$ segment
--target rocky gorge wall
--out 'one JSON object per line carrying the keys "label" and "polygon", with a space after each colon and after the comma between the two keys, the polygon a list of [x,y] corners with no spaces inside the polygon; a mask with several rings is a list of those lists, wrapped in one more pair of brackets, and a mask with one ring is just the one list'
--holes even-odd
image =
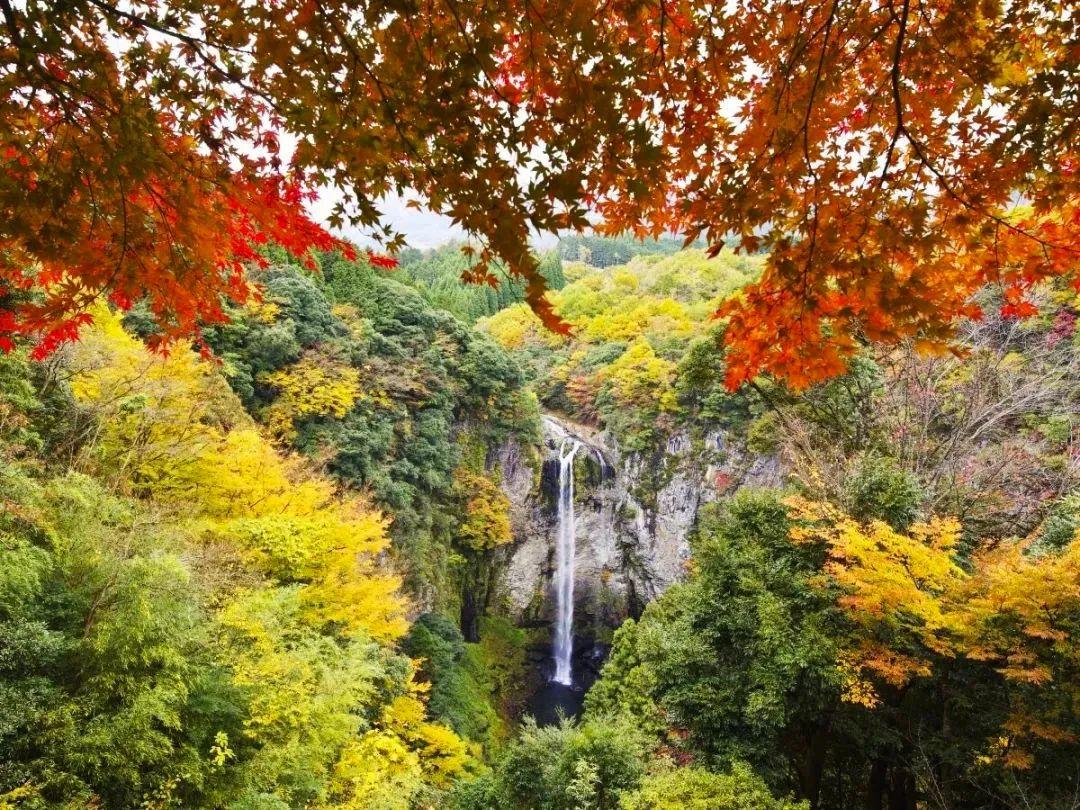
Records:
{"label": "rocky gorge wall", "polygon": [[676,434],[653,453],[622,453],[613,436],[548,415],[544,417],[539,464],[515,443],[504,445],[497,454],[503,489],[510,501],[514,542],[501,551],[492,607],[507,613],[519,625],[539,627],[554,619],[552,576],[554,570],[559,447],[568,436],[583,443],[575,464],[576,550],[575,559],[575,632],[577,655],[589,656],[596,645],[605,645],[615,627],[684,576],[690,553],[689,539],[701,507],[744,486],[777,486],[782,475],[776,458],[751,455],[719,431],[693,442],[687,433]]}

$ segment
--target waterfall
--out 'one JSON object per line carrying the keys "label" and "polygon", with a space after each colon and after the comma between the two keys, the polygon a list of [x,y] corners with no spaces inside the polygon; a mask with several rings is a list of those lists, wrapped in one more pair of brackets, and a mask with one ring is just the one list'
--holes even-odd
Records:
{"label": "waterfall", "polygon": [[557,612],[554,647],[555,670],[554,681],[567,686],[572,685],[572,672],[574,591],[575,539],[574,484],[574,458],[581,444],[578,440],[566,437],[559,448],[559,485],[557,514],[556,576],[555,580]]}

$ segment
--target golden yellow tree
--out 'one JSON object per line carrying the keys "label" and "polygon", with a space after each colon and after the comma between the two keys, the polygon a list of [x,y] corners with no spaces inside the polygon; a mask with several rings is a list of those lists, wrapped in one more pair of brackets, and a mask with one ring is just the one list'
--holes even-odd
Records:
{"label": "golden yellow tree", "polygon": [[820,543],[827,554],[821,585],[838,591],[837,604],[851,623],[838,660],[847,700],[872,708],[879,704],[882,687],[898,690],[917,679],[934,677],[936,665],[951,658],[983,663],[1015,687],[1010,690],[1011,713],[992,749],[1014,768],[1030,764],[1024,741],[1072,739],[1060,706],[1045,690],[1052,686],[1074,705],[1080,693],[1072,674],[1080,660],[1080,539],[1073,539],[1063,550],[1034,553],[1028,541],[987,543],[964,561],[959,547],[960,525],[952,518],[937,518],[914,524],[908,532],[900,532],[879,521],[861,524],[830,505],[793,498],[787,502],[796,523],[790,535],[795,543]]}

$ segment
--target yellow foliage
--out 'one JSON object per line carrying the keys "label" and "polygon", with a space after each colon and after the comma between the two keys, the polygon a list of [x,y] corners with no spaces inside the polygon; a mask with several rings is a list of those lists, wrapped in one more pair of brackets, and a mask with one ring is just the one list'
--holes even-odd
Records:
{"label": "yellow foliage", "polygon": [[[172,510],[190,535],[230,548],[243,566],[243,586],[217,592],[216,653],[246,706],[243,734],[255,752],[247,766],[251,774],[275,774],[291,768],[331,782],[333,807],[407,807],[424,784],[443,788],[475,762],[467,745],[450,730],[426,721],[425,686],[399,674],[387,679],[388,645],[408,629],[400,579],[379,560],[388,547],[386,520],[361,497],[346,495],[301,459],[282,455],[256,428],[213,365],[181,345],[166,356],[153,355],[122,329],[118,318],[103,310],[94,326],[71,350],[73,392],[98,425],[83,463],[105,468],[119,485],[137,485],[161,507]],[[360,394],[357,371],[325,369],[303,361],[279,377],[272,376],[292,417],[321,413],[342,416]],[[504,537],[498,489],[473,488],[477,529],[494,540]],[[222,732],[209,751],[218,768],[228,768],[234,750]],[[383,706],[387,689],[406,693]],[[377,716],[373,729],[362,718]]]}
{"label": "yellow foliage", "polygon": [[27,783],[4,793],[0,795],[0,810],[16,810],[17,808],[27,806],[23,803],[40,797],[40,789],[31,783]]}
{"label": "yellow foliage", "polygon": [[[1063,660],[1074,667],[1080,662],[1080,652],[1062,621],[1080,611],[1080,540],[1074,540],[1060,552],[1038,556],[1027,553],[1026,543],[1012,542],[993,544],[971,559],[970,571],[960,566],[955,555],[960,529],[957,520],[936,518],[913,526],[905,535],[878,521],[863,526],[829,505],[793,498],[786,501],[797,524],[790,534],[794,543],[822,542],[827,549],[826,583],[840,588],[839,604],[858,629],[838,662],[846,700],[872,706],[878,697],[864,675],[871,674],[896,687],[931,674],[933,656],[989,661],[1009,680],[1038,686],[1051,680]],[[1037,728],[1053,734],[1054,724],[1045,723]],[[1038,736],[1031,725],[1026,734]]]}
{"label": "yellow foliage", "polygon": [[423,691],[418,683],[410,682],[408,692],[395,698],[386,706],[376,727],[346,745],[335,769],[332,802],[324,807],[364,810],[375,807],[392,809],[413,807],[411,800],[421,785],[428,784],[441,789],[449,788],[457,778],[475,769],[478,764],[467,744],[450,729],[425,720],[426,708],[419,696]]}
{"label": "yellow foliage", "polygon": [[674,412],[678,408],[673,387],[676,371],[675,364],[657,356],[649,343],[643,338],[639,338],[618,358],[603,370],[601,376],[609,384],[613,395],[620,404],[629,405],[655,403],[661,412]]}
{"label": "yellow foliage", "polygon": [[374,678],[380,673],[366,641],[340,645],[328,637],[321,637],[304,628],[298,587],[283,589],[251,589],[238,591],[219,616],[224,657],[232,671],[234,684],[249,693],[250,715],[246,723],[246,735],[253,740],[283,742],[300,735],[318,734],[341,744],[358,730],[359,719],[352,710],[374,694]]}
{"label": "yellow foliage", "polygon": [[631,293],[635,291],[639,288],[639,279],[631,272],[622,268],[612,271],[612,281],[615,287],[626,292]]}
{"label": "yellow foliage", "polygon": [[483,551],[493,549],[511,541],[510,502],[504,492],[488,477],[471,471],[462,465],[454,472],[454,487],[465,500],[464,518],[458,530],[458,538],[463,545],[475,551]]}
{"label": "yellow foliage", "polygon": [[580,337],[590,342],[625,341],[633,340],[648,334],[662,335],[672,337],[689,338],[698,331],[698,326],[689,317],[685,306],[680,302],[668,298],[658,299],[653,298],[637,299],[630,298],[617,309],[601,312],[585,321],[580,328]]}
{"label": "yellow foliage", "polygon": [[[571,283],[559,291],[549,292],[549,299],[558,315],[573,328],[572,341],[579,345],[619,341],[632,342],[639,338],[692,338],[708,329],[708,320],[721,301],[758,274],[762,261],[756,257],[737,256],[727,251],[710,260],[702,251],[689,250],[658,260],[639,256],[625,265],[601,270],[564,262],[564,274]],[[481,327],[506,349],[517,350],[532,346],[556,347],[565,343],[566,339],[545,329],[532,311],[524,304],[508,307],[480,323]]]}
{"label": "yellow foliage", "polygon": [[265,411],[264,420],[273,436],[287,440],[293,435],[295,421],[306,417],[321,416],[344,417],[361,396],[359,371],[351,366],[340,364],[325,366],[314,358],[308,357],[287,368],[264,376],[263,381],[277,390],[278,395],[273,404]]}
{"label": "yellow foliage", "polygon": [[842,698],[846,702],[872,709],[880,705],[880,700],[872,683],[862,675],[863,662],[859,657],[850,652],[841,652],[838,658],[837,667],[841,676]]}
{"label": "yellow foliage", "polygon": [[248,421],[238,401],[212,366],[184,345],[178,345],[167,355],[149,353],[142,343],[124,331],[118,317],[103,308],[95,313],[95,324],[70,348],[71,387],[74,397],[95,416],[96,430],[83,449],[83,464],[91,462],[118,481],[157,490],[173,488],[195,458],[212,450],[230,426]]}
{"label": "yellow foliage", "polygon": [[345,633],[363,632],[383,641],[400,637],[407,628],[399,576],[376,570],[376,557],[388,547],[385,519],[360,500],[341,498],[332,482],[313,473],[301,459],[284,457],[257,431],[212,366],[186,347],[176,347],[169,356],[154,355],[123,330],[118,319],[106,311],[73,350],[73,392],[99,415],[100,431],[92,451],[117,477],[126,476],[147,489],[160,501],[187,511],[198,530],[234,545],[250,563],[279,580],[305,583],[302,598],[310,621],[338,625]]}
{"label": "yellow foliage", "polygon": [[1050,679],[1052,674],[1036,652],[1043,648],[1075,666],[1080,664],[1080,649],[1066,627],[1064,618],[1080,611],[1080,539],[1075,539],[1060,552],[1037,556],[1028,553],[1024,543],[1006,543],[982,552],[973,560],[979,575],[971,580],[961,596],[964,619],[969,629],[968,635],[973,657],[1005,661],[999,670],[1010,679],[1038,684]]}
{"label": "yellow foliage", "polygon": [[959,539],[960,525],[955,519],[933,519],[927,523],[914,524],[909,536],[894,530],[887,524],[877,520],[863,527],[851,518],[835,515],[819,534],[829,545],[832,558],[825,568],[848,594],[842,601],[860,621],[870,624],[892,615],[902,614],[921,628],[927,645],[934,649],[940,632],[959,630],[957,617],[950,615],[942,597],[952,595],[967,576],[954,559],[953,552]]}
{"label": "yellow foliage", "polygon": [[[791,531],[794,542],[824,542],[830,556],[825,568],[831,581],[840,586],[843,593],[838,602],[863,632],[841,659],[841,678],[847,683],[861,679],[859,673],[869,671],[896,687],[902,686],[915,677],[930,675],[930,667],[926,659],[903,653],[879,640],[887,637],[906,649],[909,638],[936,654],[954,655],[964,626],[954,600],[968,577],[952,557],[961,530],[955,519],[937,519],[913,526],[910,534],[902,534],[879,520],[863,526],[830,505],[792,498],[786,502],[800,525]],[[857,685],[847,690],[846,698],[855,702],[875,701],[877,695],[868,695],[864,687]]]}
{"label": "yellow foliage", "polygon": [[425,720],[426,711],[424,703],[414,694],[407,694],[394,699],[384,711],[382,723],[385,730],[392,732],[410,744],[420,755],[420,760],[426,779],[437,787],[449,787],[455,779],[476,766],[476,760],[472,755],[467,744],[450,729]]}
{"label": "yellow foliage", "polygon": [[376,574],[370,560],[359,555],[351,544],[335,549],[324,558],[322,569],[303,593],[304,601],[312,620],[337,625],[346,633],[362,631],[379,640],[390,641],[401,637],[409,628],[405,615],[405,602],[400,593],[401,579],[397,576]]}
{"label": "yellow foliage", "polygon": [[280,305],[270,300],[253,298],[244,305],[245,311],[262,324],[271,324],[275,322],[281,310]]}
{"label": "yellow foliage", "polygon": [[358,739],[348,744],[335,768],[334,779],[333,803],[322,806],[339,810],[368,810],[373,807],[382,810],[407,810],[412,807],[412,798],[423,784],[423,775],[418,754],[412,750],[396,735],[382,730],[373,730],[365,733]]}
{"label": "yellow foliage", "polygon": [[400,577],[377,570],[376,559],[388,546],[385,520],[357,499],[342,499],[328,480],[310,474],[297,460],[285,460],[253,430],[230,433],[217,456],[205,456],[192,468],[200,485],[193,488],[193,500],[201,505],[206,531],[235,543],[247,553],[248,560],[279,580],[307,582],[302,598],[312,621],[336,624],[349,633],[362,630],[376,639],[393,640],[407,631],[404,600],[399,596]]}
{"label": "yellow foliage", "polygon": [[[530,307],[525,304],[516,304],[500,311],[478,323],[478,327],[487,333],[502,347],[509,350],[521,349],[530,344],[535,343],[540,345],[555,346],[565,342],[565,338],[546,329]],[[557,293],[548,293],[551,298],[557,298]]]}
{"label": "yellow foliage", "polygon": [[333,490],[330,483],[311,478],[303,482],[297,481],[303,472],[298,461],[283,458],[253,427],[230,431],[213,447],[199,454],[185,465],[185,474],[178,479],[178,488],[174,496],[196,502],[201,514],[216,518],[249,517],[259,514],[274,514],[282,512],[287,506],[297,514],[309,512],[330,501]]}
{"label": "yellow foliage", "polygon": [[343,322],[353,337],[362,340],[366,340],[369,336],[368,334],[370,327],[364,319],[356,306],[349,304],[336,304],[331,309],[332,314],[342,322]]}

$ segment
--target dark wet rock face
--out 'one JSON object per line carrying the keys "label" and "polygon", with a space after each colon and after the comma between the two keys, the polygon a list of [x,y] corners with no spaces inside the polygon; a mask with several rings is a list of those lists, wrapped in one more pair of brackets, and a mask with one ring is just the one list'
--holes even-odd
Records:
{"label": "dark wet rock face", "polygon": [[579,716],[583,708],[584,696],[587,690],[575,685],[567,686],[552,680],[545,683],[530,699],[526,707],[526,714],[532,716],[540,726],[555,725],[564,717],[575,718]]}
{"label": "dark wet rock face", "polygon": [[610,651],[609,645],[597,642],[591,638],[574,636],[573,679],[569,686],[554,681],[552,677],[554,673],[550,647],[546,645],[540,645],[530,650],[530,659],[533,663],[538,676],[536,685],[524,708],[524,714],[534,717],[540,726],[558,723],[561,716],[572,718],[579,716],[583,708],[584,696],[599,677],[601,668]]}

